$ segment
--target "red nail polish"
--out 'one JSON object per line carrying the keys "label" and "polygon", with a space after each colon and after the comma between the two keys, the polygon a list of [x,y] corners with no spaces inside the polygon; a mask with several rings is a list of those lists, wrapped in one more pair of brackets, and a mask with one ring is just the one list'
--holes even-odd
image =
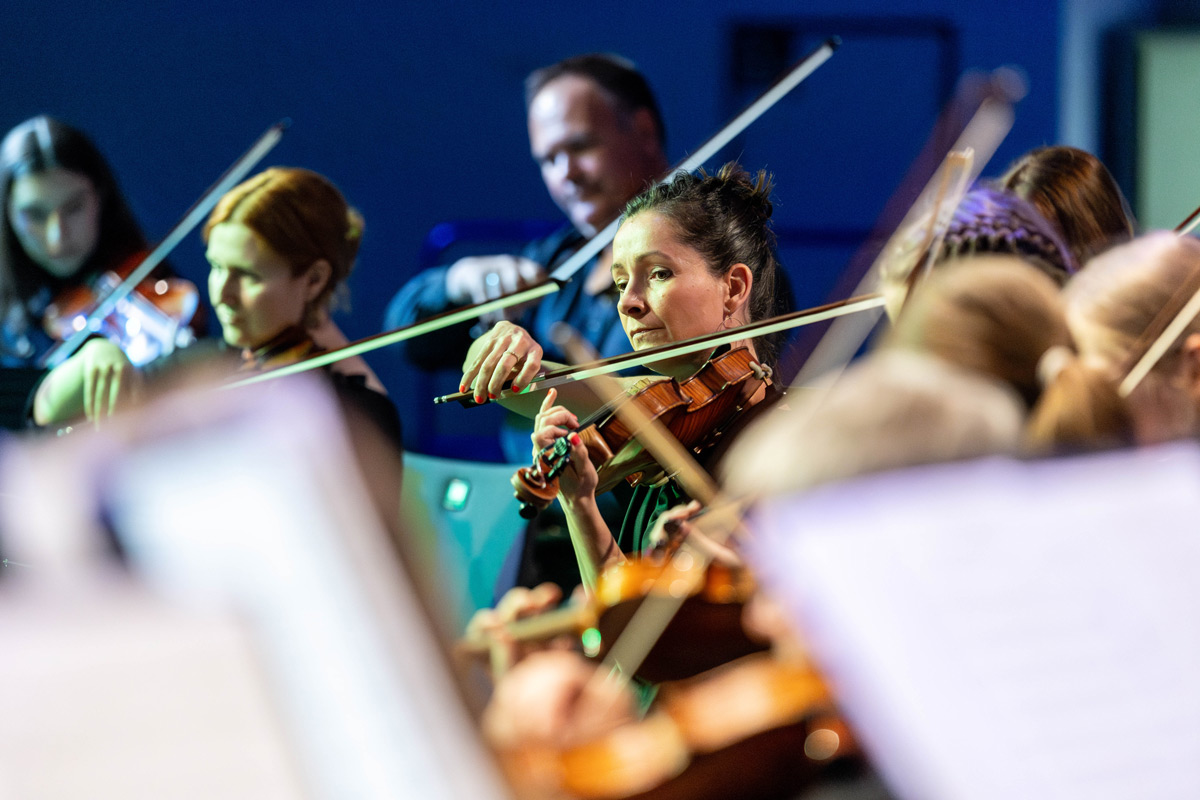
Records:
{"label": "red nail polish", "polygon": [[578,446],[581,444],[581,440],[580,436],[576,433],[572,433],[569,437],[570,443],[574,446]]}
{"label": "red nail polish", "polygon": [[494,400],[498,397],[494,394],[489,392],[488,395],[489,400]]}
{"label": "red nail polish", "polygon": [[459,388],[459,392],[462,393],[466,393],[468,386],[465,384],[460,384]]}

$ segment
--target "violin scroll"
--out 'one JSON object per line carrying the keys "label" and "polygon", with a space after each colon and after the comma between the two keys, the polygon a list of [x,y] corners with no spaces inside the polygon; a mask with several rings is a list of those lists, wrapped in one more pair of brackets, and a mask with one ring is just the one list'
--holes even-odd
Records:
{"label": "violin scroll", "polygon": [[[519,514],[526,519],[531,519],[551,504],[558,492],[558,477],[570,462],[570,445],[568,437],[561,437],[540,451],[531,467],[521,468],[510,479],[514,489],[514,495],[520,503]],[[588,426],[579,431],[592,463],[598,469],[613,458],[613,452],[603,436],[599,434],[595,426]]]}

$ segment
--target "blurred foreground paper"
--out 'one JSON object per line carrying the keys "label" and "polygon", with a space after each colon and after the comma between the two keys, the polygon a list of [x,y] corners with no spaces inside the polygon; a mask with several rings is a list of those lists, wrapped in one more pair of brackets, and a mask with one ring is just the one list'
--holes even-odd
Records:
{"label": "blurred foreground paper", "polygon": [[[10,572],[0,589],[0,694],[0,798],[398,798],[489,798],[503,795],[411,585],[361,483],[336,403],[319,381],[290,380],[242,390],[169,397],[137,416],[118,420],[103,430],[50,441],[12,443],[2,454],[3,530],[8,557],[30,566]],[[111,527],[129,556],[132,575],[99,561],[102,522]]]}
{"label": "blurred foreground paper", "polygon": [[993,460],[885,474],[770,502],[756,515],[760,536],[751,555],[762,580],[791,610],[875,763],[897,795],[908,800],[979,800],[1022,798],[1200,798],[1200,448],[1186,445],[1034,463]]}

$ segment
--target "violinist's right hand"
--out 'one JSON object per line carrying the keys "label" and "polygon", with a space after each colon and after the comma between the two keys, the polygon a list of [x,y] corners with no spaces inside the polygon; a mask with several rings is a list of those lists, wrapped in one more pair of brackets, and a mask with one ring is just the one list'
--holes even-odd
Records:
{"label": "violinist's right hand", "polygon": [[559,476],[559,495],[566,501],[590,495],[595,496],[599,483],[598,472],[588,456],[588,450],[576,432],[579,427],[578,417],[566,407],[554,404],[558,391],[552,387],[547,392],[540,409],[534,420],[534,430],[531,435],[534,463],[537,463],[539,453],[560,438],[567,438],[570,445],[570,462]]}
{"label": "violinist's right hand", "polygon": [[463,366],[464,373],[460,385],[460,392],[472,391],[475,401],[481,403],[498,395],[506,383],[511,377],[513,392],[520,392],[538,373],[542,366],[542,348],[526,330],[503,319],[472,343]]}
{"label": "violinist's right hand", "polygon": [[[454,303],[480,303],[527,288],[544,280],[546,273],[541,265],[527,258],[505,255],[461,258],[448,268],[445,277],[445,288],[447,299]],[[511,318],[520,311],[515,307],[507,310],[505,315]]]}

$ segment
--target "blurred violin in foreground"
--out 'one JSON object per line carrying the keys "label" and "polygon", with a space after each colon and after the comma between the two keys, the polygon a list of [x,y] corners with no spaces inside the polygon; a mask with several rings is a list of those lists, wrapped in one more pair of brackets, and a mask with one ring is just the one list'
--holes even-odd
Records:
{"label": "blurred violin in foreground", "polygon": [[824,780],[863,770],[856,741],[837,713],[826,685],[809,665],[789,663],[764,654],[752,656],[684,682],[663,687],[655,710],[640,721],[628,722],[587,741],[557,747],[546,743],[499,749],[500,763],[520,798],[566,797],[613,800],[620,798],[715,800],[790,798]]}
{"label": "blurred violin in foreground", "polygon": [[127,295],[117,301],[107,315],[88,322],[100,302],[121,284],[146,257],[140,252],[115,269],[101,274],[90,285],[73,287],[60,292],[46,309],[43,320],[44,331],[55,341],[63,342],[86,327],[117,345],[134,366],[142,366],[194,341],[195,335],[190,326],[199,307],[199,292],[192,282],[180,278],[151,276],[142,281]]}

